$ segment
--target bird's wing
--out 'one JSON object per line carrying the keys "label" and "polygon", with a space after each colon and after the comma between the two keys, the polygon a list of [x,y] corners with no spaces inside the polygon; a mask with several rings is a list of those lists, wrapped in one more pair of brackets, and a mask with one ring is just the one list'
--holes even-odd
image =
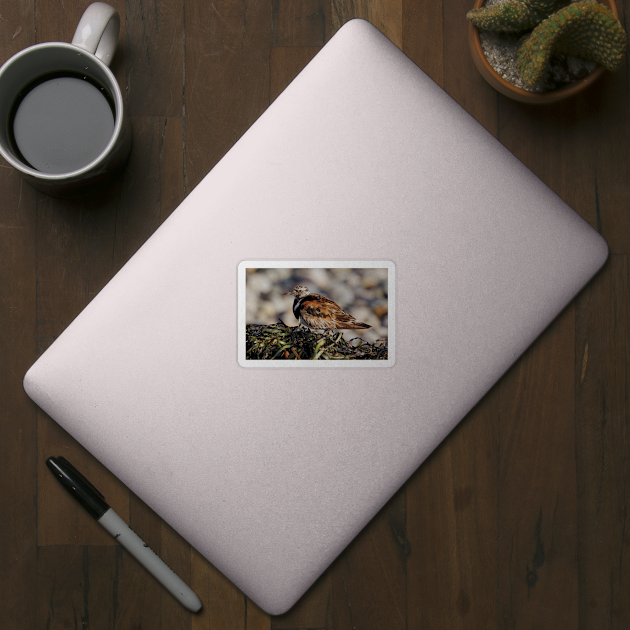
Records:
{"label": "bird's wing", "polygon": [[[333,301],[323,296],[314,294],[304,299],[301,306],[301,310],[304,315],[306,320],[310,319],[313,323],[308,325],[319,328],[335,328],[339,329],[348,328],[355,328],[358,323],[356,319],[344,311]],[[362,327],[371,327],[362,323]]]}

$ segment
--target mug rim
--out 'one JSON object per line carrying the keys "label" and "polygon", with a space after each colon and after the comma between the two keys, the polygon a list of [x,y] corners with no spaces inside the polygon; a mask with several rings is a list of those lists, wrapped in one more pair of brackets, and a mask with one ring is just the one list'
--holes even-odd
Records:
{"label": "mug rim", "polygon": [[110,82],[109,88],[115,103],[116,112],[114,124],[114,130],[108,143],[101,153],[93,160],[79,169],[58,174],[45,173],[28,166],[6,151],[0,142],[0,154],[8,163],[22,173],[42,181],[46,181],[51,183],[77,179],[93,170],[98,170],[99,162],[105,162],[109,154],[115,146],[123,128],[124,104],[122,92],[114,75],[109,67],[95,55],[84,49],[72,44],[63,42],[45,42],[27,47],[10,57],[0,68],[0,83],[4,74],[11,65],[20,58],[28,55],[43,48],[61,48],[90,56],[90,61],[95,63],[106,75]]}

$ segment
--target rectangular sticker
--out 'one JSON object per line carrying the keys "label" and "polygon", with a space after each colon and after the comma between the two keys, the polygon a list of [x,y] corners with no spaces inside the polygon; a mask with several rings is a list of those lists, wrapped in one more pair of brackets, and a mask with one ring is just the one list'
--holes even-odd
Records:
{"label": "rectangular sticker", "polygon": [[394,288],[395,284],[395,265],[390,261],[242,261],[238,268],[238,360],[242,367],[390,367],[394,364],[395,314]]}

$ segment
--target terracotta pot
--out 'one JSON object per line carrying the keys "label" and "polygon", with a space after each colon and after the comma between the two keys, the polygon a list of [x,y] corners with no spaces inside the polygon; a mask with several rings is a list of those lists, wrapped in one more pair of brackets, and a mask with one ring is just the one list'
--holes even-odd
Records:
{"label": "terracotta pot", "polygon": [[[518,87],[507,81],[496,72],[486,58],[481,45],[478,28],[469,22],[468,27],[468,36],[470,49],[474,63],[485,80],[495,89],[502,94],[517,101],[542,104],[559,101],[579,93],[597,81],[606,70],[601,66],[597,66],[585,79],[542,93],[531,92]],[[600,3],[609,7],[618,19],[618,12],[614,0],[600,0]],[[474,8],[481,8],[484,4],[484,0],[476,0]]]}

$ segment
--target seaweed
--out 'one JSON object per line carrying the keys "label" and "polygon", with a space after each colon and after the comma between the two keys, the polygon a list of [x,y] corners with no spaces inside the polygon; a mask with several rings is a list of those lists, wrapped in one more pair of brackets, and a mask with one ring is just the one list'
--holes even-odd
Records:
{"label": "seaweed", "polygon": [[267,325],[250,324],[246,326],[246,360],[388,360],[387,339],[379,340],[371,344],[357,337],[348,341],[344,339],[342,331],[335,330],[318,332],[302,327],[289,327],[280,320],[277,324]]}

